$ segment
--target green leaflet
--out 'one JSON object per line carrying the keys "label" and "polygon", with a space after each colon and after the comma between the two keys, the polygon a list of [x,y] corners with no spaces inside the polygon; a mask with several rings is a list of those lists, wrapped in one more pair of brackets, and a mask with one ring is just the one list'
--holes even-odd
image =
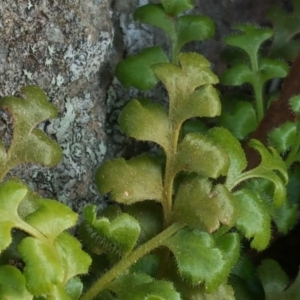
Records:
{"label": "green leaflet", "polygon": [[158,203],[151,201],[142,201],[144,202],[139,202],[129,206],[124,206],[124,211],[130,215],[138,221],[141,231],[138,239],[138,243],[141,244],[149,240],[154,237],[158,234],[163,230],[163,213],[161,207]]}
{"label": "green leaflet", "polygon": [[162,4],[166,13],[171,16],[175,16],[186,10],[192,9],[194,5],[193,4],[193,0],[161,0]]}
{"label": "green leaflet", "polygon": [[18,181],[8,181],[1,184],[0,187],[0,237],[1,235],[0,244],[0,251],[6,249],[10,244],[12,240],[11,231],[13,227],[17,227],[22,229],[27,228],[27,224],[19,217],[18,212],[18,206],[28,191],[25,185]]}
{"label": "green leaflet", "polygon": [[223,110],[219,120],[220,125],[228,129],[238,140],[242,140],[246,138],[246,136],[255,130],[257,126],[257,120],[255,111],[251,103],[243,101],[239,101],[231,108],[227,110]]}
{"label": "green leaflet", "polygon": [[179,222],[186,224],[194,228],[203,228],[211,233],[217,230],[221,223],[232,227],[236,218],[236,206],[235,199],[227,189],[222,185],[217,185],[213,187],[210,181],[205,178],[203,178],[196,176],[190,176],[180,184],[179,189],[175,197],[174,210],[174,219]]}
{"label": "green leaflet", "polygon": [[167,62],[168,60],[166,55],[161,47],[152,47],[144,50],[139,54],[135,56],[129,56],[124,60],[119,63],[116,68],[116,76],[125,87],[129,87],[131,86],[141,90],[147,90],[152,88],[157,84],[158,80],[151,68],[152,65],[158,63]]}
{"label": "green leaflet", "polygon": [[126,161],[122,158],[117,159],[103,163],[96,173],[96,183],[100,192],[105,194],[109,192],[112,198],[119,203],[130,204],[140,201],[147,200],[155,200],[160,202],[162,198],[162,171],[160,163],[155,159],[146,155],[141,155]]}
{"label": "green leaflet", "polygon": [[239,141],[235,138],[231,132],[226,129],[219,127],[213,127],[208,133],[209,137],[229,156],[229,167],[227,172],[225,185],[228,189],[232,185],[233,185],[237,178],[247,166],[247,161],[243,150]]}
{"label": "green leaflet", "polygon": [[28,215],[25,219],[28,224],[37,229],[45,236],[51,241],[55,240],[60,233],[67,229],[71,228],[76,224],[77,218],[77,214],[73,212],[70,208],[57,201],[49,199],[40,199],[35,203],[38,207],[34,212]]}
{"label": "green leaflet", "polygon": [[290,281],[288,277],[276,261],[268,259],[263,261],[261,266],[258,269],[258,275],[262,283],[264,289],[265,295],[265,299],[268,300],[296,299],[300,296],[300,274],[298,273],[297,277],[294,282],[290,286]]}
{"label": "green leaflet", "polygon": [[45,94],[38,86],[29,86],[22,89],[22,92],[24,99],[15,97],[5,97],[0,100],[0,108],[9,112],[9,114],[13,116],[14,128],[13,140],[7,152],[2,141],[0,141],[0,178],[3,178],[8,171],[16,165],[19,164],[31,162],[40,164],[46,166],[52,166],[56,164],[61,160],[62,152],[58,144],[45,135],[43,131],[34,128],[40,123],[47,119],[57,117],[57,109],[50,103],[49,103]]}
{"label": "green leaflet", "polygon": [[258,64],[258,69],[252,69],[248,66],[244,64],[239,64],[234,66],[222,74],[221,81],[223,84],[237,86],[242,85],[246,83],[250,83],[253,87],[259,82],[262,86],[269,80],[273,78],[282,78],[286,76],[289,68],[285,62],[278,60],[265,59],[261,59],[261,60]]}
{"label": "green leaflet", "polygon": [[[195,109],[199,112],[201,116],[217,116],[220,112],[220,108],[219,99],[214,89],[206,89],[207,94],[202,91],[197,92],[192,96],[196,89],[197,88],[203,85],[209,85],[218,83],[218,79],[216,75],[214,75],[210,69],[210,63],[201,55],[194,53],[183,53],[179,55],[179,60],[181,67],[168,63],[161,63],[153,65],[153,69],[155,73],[165,86],[168,92],[170,105],[169,119],[176,124],[180,124],[188,118],[195,116]],[[192,104],[198,102],[199,108],[191,105],[189,102],[190,100]],[[202,112],[203,106],[208,115]]]}
{"label": "green leaflet", "polygon": [[32,300],[33,296],[27,291],[26,286],[26,282],[25,278],[21,272],[16,268],[12,266],[7,265],[5,266],[1,266],[0,269],[0,299],[21,300],[19,299],[26,300]]}
{"label": "green leaflet", "polygon": [[160,145],[166,152],[169,151],[170,127],[167,112],[165,108],[161,104],[153,103],[149,100],[143,99],[145,100],[133,100],[129,102],[122,111],[119,117],[120,126],[127,136],[133,137],[136,139],[144,141],[152,141]]}
{"label": "green leaflet", "polygon": [[130,274],[121,276],[112,282],[107,288],[117,294],[120,299],[125,300],[139,300],[143,299],[148,300],[180,300],[180,296],[178,292],[176,292],[173,286],[170,282],[164,281],[156,281],[151,277],[145,274]]}
{"label": "green leaflet", "polygon": [[73,300],[78,300],[80,297],[82,293],[83,288],[83,284],[82,283],[78,277],[72,277],[67,283],[65,287],[65,291],[68,296]]}
{"label": "green leaflet", "polygon": [[262,43],[264,42],[273,36],[273,30],[266,28],[260,28],[254,25],[236,25],[234,28],[242,32],[234,35],[229,36],[224,39],[225,43],[228,45],[240,48],[244,50],[247,54],[250,57],[251,61],[255,58]]}
{"label": "green leaflet", "polygon": [[176,52],[178,53],[184,45],[190,42],[195,41],[200,41],[214,37],[215,32],[215,28],[214,24],[210,18],[206,16],[192,15],[185,15],[178,18],[177,29],[177,37]]}
{"label": "green leaflet", "polygon": [[169,15],[167,15],[162,5],[160,4],[148,4],[140,7],[135,11],[134,16],[134,20],[142,22],[157,27],[164,31],[168,36],[170,40],[174,40],[176,35],[173,18],[172,20]]}
{"label": "green leaflet", "polygon": [[300,13],[300,4],[298,0],[292,0],[293,6],[293,11],[285,11],[280,7],[276,5],[271,8],[267,15],[269,19],[272,22],[274,34],[271,51],[271,57],[278,57],[286,59],[288,61],[293,61],[296,56],[299,52],[300,44],[299,40],[292,38],[300,32],[300,26],[298,21],[298,17]]}
{"label": "green leaflet", "polygon": [[[240,243],[239,242],[238,235],[234,234],[230,237],[219,241],[219,246],[210,234],[196,230],[185,228],[178,232],[164,243],[174,254],[179,274],[193,285],[197,285],[201,283],[205,283],[206,292],[213,292],[227,277],[229,273],[229,267],[235,263],[238,256]],[[229,255],[226,251],[231,252]]]}
{"label": "green leaflet", "polygon": [[[260,251],[264,249],[268,246],[271,236],[271,218],[267,208],[266,203],[252,192],[246,189],[242,189],[234,193],[235,197],[236,197],[239,204],[239,210],[237,219],[236,224],[236,228],[241,231],[247,239],[253,238],[251,242],[251,247],[256,249]],[[255,222],[252,221],[255,220]]]}
{"label": "green leaflet", "polygon": [[198,133],[188,133],[184,138],[178,147],[178,152],[176,157],[175,166],[177,172],[182,170],[190,172],[195,172],[203,176],[208,177],[216,178],[227,173],[229,165],[229,161],[226,152],[224,152],[222,148],[217,145],[213,140],[208,137]]}
{"label": "green leaflet", "polygon": [[100,254],[104,251],[108,253],[112,251],[122,256],[130,252],[134,248],[140,233],[140,227],[138,221],[134,218],[126,213],[122,213],[110,220],[104,217],[97,219],[95,206],[90,205],[85,208],[84,212],[85,220],[80,227],[79,234],[85,244],[95,253]]}
{"label": "green leaflet", "polygon": [[291,122],[288,122],[275,129],[269,133],[269,143],[280,153],[286,152],[295,143],[297,132],[296,124]]}
{"label": "green leaflet", "polygon": [[296,96],[291,97],[289,100],[290,105],[293,111],[297,114],[299,114],[300,112],[300,95],[296,95]]}

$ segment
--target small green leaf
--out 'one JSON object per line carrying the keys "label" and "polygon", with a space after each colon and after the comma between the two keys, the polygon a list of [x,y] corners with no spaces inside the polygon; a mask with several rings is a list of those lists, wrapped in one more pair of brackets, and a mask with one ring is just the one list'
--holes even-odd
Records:
{"label": "small green leaf", "polygon": [[12,266],[7,265],[5,266],[1,266],[0,269],[0,299],[17,300],[32,300],[33,296],[27,291],[26,286],[26,282],[25,278],[21,272],[16,268]]}
{"label": "small green leaf", "polygon": [[237,47],[244,50],[251,58],[256,56],[259,49],[263,42],[269,39],[273,36],[273,32],[271,29],[265,28],[264,29],[254,25],[236,25],[234,28],[242,32],[226,37],[224,40],[226,44],[232,46]]}
{"label": "small green leaf", "polygon": [[229,165],[228,155],[224,152],[222,148],[217,145],[213,140],[199,133],[188,133],[179,145],[178,152],[175,164],[177,172],[182,170],[191,172],[195,172],[203,176],[208,177],[216,178],[227,173]]}
{"label": "small green leaf", "polygon": [[276,78],[282,78],[286,77],[289,70],[289,67],[287,63],[281,60],[269,59],[263,58],[265,59],[262,59],[259,65],[260,72],[262,81],[264,83],[271,79]]}
{"label": "small green leaf", "polygon": [[291,122],[288,122],[273,130],[269,133],[269,144],[270,144],[280,153],[286,152],[295,142],[296,137],[297,133],[296,124]]}
{"label": "small green leaf", "polygon": [[80,242],[74,237],[66,232],[62,232],[57,238],[54,243],[54,245],[59,256],[60,257],[61,265],[64,271],[64,283],[71,280],[74,277],[81,274],[86,274],[91,264],[91,259],[88,254],[82,251]]}
{"label": "small green leaf", "polygon": [[251,178],[263,178],[268,180],[273,183],[274,187],[273,200],[274,207],[277,208],[283,204],[286,199],[286,186],[288,182],[287,168],[285,163],[274,148],[270,147],[266,148],[260,141],[254,139],[249,142],[249,146],[254,148],[260,153],[261,157],[261,161],[260,165],[253,169],[243,173],[236,177],[235,182],[230,186],[227,187],[231,190],[238,184]]}
{"label": "small green leaf", "polygon": [[[206,292],[210,293],[217,289],[218,286],[223,283],[229,273],[228,270],[228,264],[222,250],[218,248],[213,238],[210,234],[186,228],[178,232],[164,243],[174,254],[179,273],[183,278],[187,280],[193,285],[197,285],[204,282],[206,288]],[[235,245],[239,248],[239,243]]]}
{"label": "small green leaf", "polygon": [[195,117],[213,117],[221,115],[221,104],[216,90],[213,86],[209,85],[204,86],[199,88],[194,91],[186,101],[186,102],[182,101],[182,106],[180,110],[170,109],[172,110],[173,118],[176,120],[186,120]]}
{"label": "small green leaf", "polygon": [[291,97],[289,101],[291,107],[294,113],[295,112],[297,114],[299,114],[300,112],[300,95],[296,95],[296,96]]}
{"label": "small green leaf", "polygon": [[226,129],[219,127],[214,127],[208,132],[209,137],[213,139],[215,143],[219,144],[219,146],[229,157],[230,162],[229,167],[227,174],[225,186],[229,187],[233,184],[237,176],[245,169],[247,165],[247,161],[243,150],[240,143],[238,141],[232,134],[231,132]]}
{"label": "small green leaf", "polygon": [[[183,53],[179,55],[179,60],[181,67],[168,63],[162,63],[156,64],[152,67],[155,73],[165,86],[168,92],[170,103],[170,110],[169,117],[172,122],[180,124],[184,122],[186,117],[189,118],[195,116],[195,112],[191,110],[190,100],[197,109],[197,113],[201,110],[201,115],[205,116],[207,114],[220,114],[220,108],[219,100],[214,90],[209,88],[196,92],[195,91],[199,86],[219,83],[216,75],[212,73],[209,62],[202,56],[196,53]],[[181,116],[181,111],[183,111],[183,116]],[[207,95],[203,92],[208,92]],[[209,101],[213,101],[210,104]]]}
{"label": "small green leaf", "polygon": [[127,136],[133,137],[136,139],[144,141],[151,141],[156,143],[160,145],[164,148],[166,152],[169,151],[169,142],[170,128],[167,111],[162,105],[157,103],[153,103],[149,100],[143,99],[145,100],[133,100],[127,104],[121,113],[119,117],[119,121],[121,128]]}
{"label": "small green leaf", "polygon": [[59,234],[65,230],[70,228],[76,225],[78,215],[74,212],[67,206],[57,201],[49,199],[39,199],[37,202],[38,208],[32,213],[28,215],[25,220],[29,224],[33,227],[39,230],[42,234],[48,238],[53,241]]}
{"label": "small green leaf", "polygon": [[70,297],[70,299],[74,300],[78,300],[79,299],[83,289],[83,285],[79,278],[77,277],[73,277],[75,278],[71,278],[67,283],[65,287],[66,294]]}
{"label": "small green leaf", "polygon": [[276,226],[280,233],[286,234],[294,227],[297,222],[298,218],[298,206],[292,204],[286,201],[283,205],[274,211],[273,220],[275,222]]}
{"label": "small green leaf", "polygon": [[139,300],[143,299],[148,300],[152,300],[156,299],[163,300],[180,300],[180,296],[178,292],[176,292],[173,286],[170,282],[164,281],[156,281],[151,277],[145,274],[127,274],[119,277],[110,284],[107,288],[117,294],[120,299],[125,300]]}
{"label": "small green leaf", "polygon": [[227,85],[237,86],[242,85],[246,83],[252,83],[255,79],[257,75],[246,65],[244,64],[237,64],[226,70],[222,75],[220,79],[222,84]]}
{"label": "small green leaf", "polygon": [[160,163],[152,157],[145,155],[141,155],[127,161],[121,157],[117,159],[103,163],[96,173],[96,183],[100,192],[104,194],[110,192],[113,199],[119,203],[130,204],[148,199],[149,200],[155,200],[160,202],[162,198],[162,193],[163,189],[162,184],[162,171]]}
{"label": "small green leaf", "polygon": [[174,217],[176,221],[183,223],[195,228],[205,228],[209,233],[216,231],[219,227],[221,223],[230,226],[232,226],[236,218],[236,207],[235,199],[223,185],[217,185],[213,187],[210,181],[204,178],[192,176],[187,178],[184,182],[182,182],[176,195],[174,206]]}
{"label": "small green leaf", "polygon": [[62,151],[57,143],[45,135],[43,131],[34,128],[40,123],[50,118],[55,118],[57,115],[57,111],[54,105],[48,102],[46,94],[37,86],[29,86],[22,89],[23,98],[11,97],[5,97],[0,100],[0,108],[7,110],[10,115],[13,116],[14,128],[13,140],[6,154],[5,152],[3,142],[0,143],[0,170],[4,170],[4,176],[6,172],[17,164],[32,162],[47,166],[52,166],[57,164],[61,159],[62,155]]}
{"label": "small green leaf", "polygon": [[[257,126],[257,122],[256,113],[251,103],[243,101],[238,101],[232,110],[223,110],[221,115],[219,119],[219,124],[227,128],[238,140],[242,140],[246,138],[246,136],[255,130]],[[238,126],[235,125],[238,124]]]}
{"label": "small green leaf", "polygon": [[141,228],[141,232],[138,239],[138,244],[144,243],[160,233],[163,229],[163,214],[161,206],[157,203],[152,201],[142,201],[144,202],[139,202],[129,206],[124,206],[124,211],[133,217],[138,221]]}
{"label": "small green leaf", "polygon": [[221,82],[226,85],[238,86],[246,83],[250,83],[253,87],[259,81],[261,85],[265,84],[269,80],[273,78],[282,78],[286,76],[289,68],[285,62],[277,60],[266,59],[262,59],[258,66],[258,70],[251,70],[248,65],[243,64],[239,64],[235,65],[223,73],[221,78]]}
{"label": "small green leaf", "polygon": [[159,270],[160,266],[160,257],[156,254],[150,254],[148,255],[147,255],[138,260],[130,269],[130,273],[143,273],[153,277],[155,277],[155,276]]}
{"label": "small green leaf", "polygon": [[55,248],[51,245],[32,237],[27,237],[20,242],[18,249],[25,264],[24,273],[26,279],[27,285],[27,289],[34,295],[38,295],[51,293],[52,290],[55,285],[60,282],[63,282],[64,278],[64,273],[63,268],[55,250]]}
{"label": "small green leaf", "polygon": [[[264,250],[268,245],[270,240],[271,234],[271,219],[265,204],[259,197],[249,190],[243,189],[234,193],[235,197],[236,197],[239,204],[239,210],[238,217],[236,223],[236,228],[242,232],[247,239],[253,238],[251,242],[251,247],[256,249],[260,251]],[[255,220],[255,222],[252,221]]]}
{"label": "small green leaf", "polygon": [[134,20],[142,22],[157,27],[164,31],[168,36],[170,40],[174,40],[175,34],[174,22],[173,19],[168,16],[164,10],[163,6],[160,4],[149,4],[138,7],[134,14]]}
{"label": "small green leaf", "polygon": [[193,8],[193,0],[163,0],[161,1],[166,14],[167,14],[171,16],[176,16],[182,12],[186,10],[189,10]]}
{"label": "small green leaf", "polygon": [[12,240],[11,233],[12,228],[15,227],[22,229],[26,226],[24,221],[19,217],[18,212],[18,207],[23,198],[25,197],[28,191],[27,187],[19,181],[14,180],[10,180],[5,182],[0,185],[0,237],[0,252],[5,249],[9,246]]}
{"label": "small green leaf", "polygon": [[193,41],[202,41],[213,37],[215,32],[215,27],[213,22],[210,18],[206,16],[192,15],[185,15],[178,18],[177,29],[177,52],[179,53],[180,49],[186,44]]}
{"label": "small green leaf", "polygon": [[263,261],[261,266],[258,269],[258,275],[262,283],[264,289],[265,295],[265,299],[268,300],[294,299],[298,299],[300,292],[300,275],[299,273],[293,284],[289,286],[289,279],[288,277],[276,261],[269,259]]}
{"label": "small green leaf", "polygon": [[[274,193],[274,198],[273,202],[275,207],[280,207],[284,202],[286,198],[286,191],[285,186],[288,182],[288,176],[285,162],[282,159],[274,148],[270,147],[266,148],[262,143],[257,140],[252,139],[248,144],[255,149],[260,153],[261,157],[261,164],[257,167],[249,171],[249,172],[253,177],[254,173],[256,177],[265,178],[273,182],[275,188]],[[275,170],[278,174],[276,176]]]}
{"label": "small green leaf", "polygon": [[88,247],[95,253],[100,254],[103,252],[108,252],[113,251],[120,255],[124,255],[130,252],[134,247],[136,243],[140,233],[140,227],[138,221],[133,217],[125,213],[123,213],[111,220],[103,217],[96,219],[96,206],[89,206],[85,208],[85,216],[87,216],[86,211],[93,211],[94,216],[92,218],[88,217],[81,225],[79,232],[80,237],[86,242]]}
{"label": "small green leaf", "polygon": [[133,56],[129,56],[118,64],[115,72],[117,77],[120,81],[126,88],[131,86],[141,90],[148,90],[154,87],[158,81],[158,80],[151,68],[151,66],[157,63],[162,63],[168,61],[167,57],[161,47],[153,47],[143,50],[140,54]]}

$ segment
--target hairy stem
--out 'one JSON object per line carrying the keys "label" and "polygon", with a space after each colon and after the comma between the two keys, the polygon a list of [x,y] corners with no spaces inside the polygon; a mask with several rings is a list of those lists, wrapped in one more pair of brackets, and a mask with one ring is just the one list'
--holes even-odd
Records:
{"label": "hairy stem", "polygon": [[297,128],[298,130],[296,139],[292,147],[291,146],[291,150],[288,155],[285,161],[287,168],[290,168],[293,163],[294,163],[300,147],[300,137],[299,126],[297,126]]}
{"label": "hairy stem", "polygon": [[156,248],[163,245],[166,239],[172,236],[186,225],[174,223],[162,232],[144,244],[140,246],[133,251],[129,254],[121,259],[116,265],[95,282],[91,288],[79,299],[82,300],[91,300],[95,297],[102,291],[107,288],[110,282],[111,282],[123,273],[132,265],[138,261],[141,258]]}

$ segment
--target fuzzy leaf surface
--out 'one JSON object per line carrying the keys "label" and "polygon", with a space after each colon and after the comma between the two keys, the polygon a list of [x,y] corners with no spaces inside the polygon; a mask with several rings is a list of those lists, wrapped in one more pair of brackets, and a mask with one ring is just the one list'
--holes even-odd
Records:
{"label": "fuzzy leaf surface", "polygon": [[137,8],[137,9],[134,14],[134,20],[142,22],[157,27],[164,31],[168,36],[170,40],[173,40],[175,35],[174,20],[167,15],[162,5],[160,4],[147,4]]}
{"label": "fuzzy leaf surface", "polygon": [[119,117],[120,126],[127,136],[133,137],[138,140],[147,141],[151,141],[161,145],[167,152],[169,148],[169,140],[170,128],[167,111],[161,104],[154,103],[149,100],[143,99],[145,100],[133,100],[128,103],[122,111]]}
{"label": "fuzzy leaf surface", "polygon": [[[287,172],[286,165],[275,149],[271,147],[266,148],[262,143],[257,140],[252,139],[248,144],[255,149],[260,153],[261,157],[261,164],[257,167],[247,172],[247,176],[252,177],[258,177],[267,179],[271,181],[274,185],[274,195],[273,193],[274,198],[273,202],[275,207],[280,207],[284,202],[286,198],[286,190],[285,186],[287,185],[288,181],[288,177]],[[278,175],[274,172],[275,170],[278,174]]]}
{"label": "fuzzy leaf surface", "polygon": [[134,87],[140,90],[148,90],[154,87],[158,81],[158,80],[151,68],[152,65],[158,63],[167,62],[168,59],[165,53],[161,47],[152,47],[144,50],[137,55],[133,56],[129,56],[118,64],[115,72],[117,77],[120,81],[125,87]]}
{"label": "fuzzy leaf surface", "polygon": [[37,229],[45,236],[52,241],[63,231],[72,227],[76,224],[78,215],[74,212],[67,206],[57,201],[49,199],[39,199],[37,202],[38,208],[32,213],[27,216],[25,220],[29,224],[33,227]]}
{"label": "fuzzy leaf surface", "polygon": [[36,239],[32,237],[28,237],[23,239],[18,248],[22,258],[26,265],[24,269],[24,274],[26,279],[27,285],[28,290],[34,295],[38,295],[51,293],[54,287],[58,283],[63,282],[64,278],[64,272],[59,259],[55,250],[55,248],[40,240]]}
{"label": "fuzzy leaf surface", "polygon": [[214,127],[208,133],[209,137],[213,139],[215,143],[219,145],[219,146],[229,157],[230,164],[227,172],[226,183],[225,182],[226,187],[230,187],[235,181],[237,176],[240,175],[247,165],[246,157],[239,141],[235,138],[231,132],[224,128],[218,127]]}
{"label": "fuzzy leaf surface", "polygon": [[213,117],[217,116],[221,114],[221,104],[216,89],[211,85],[206,85],[199,88],[194,91],[189,97],[186,102],[182,102],[182,106],[180,111],[173,111],[174,119],[179,120],[186,120],[195,117]]}
{"label": "fuzzy leaf surface", "polygon": [[213,37],[215,33],[215,27],[213,22],[210,18],[206,16],[192,15],[185,15],[178,18],[177,29],[177,51],[179,52],[182,47],[186,44],[193,41],[202,41]]}
{"label": "fuzzy leaf surface", "polygon": [[280,153],[286,152],[295,142],[296,137],[297,133],[296,124],[291,122],[287,122],[280,126],[280,127],[276,128],[269,133],[269,143]]}
{"label": "fuzzy leaf surface", "polygon": [[140,227],[138,221],[133,217],[125,213],[122,213],[111,220],[105,217],[97,218],[96,215],[96,206],[87,206],[84,211],[85,220],[81,226],[80,233],[81,238],[85,240],[87,245],[97,254],[104,252],[116,251],[119,254],[123,255],[129,252],[134,248],[140,233]]}
{"label": "fuzzy leaf surface", "polygon": [[112,282],[107,288],[117,294],[120,299],[125,300],[138,300],[142,299],[149,300],[180,300],[180,296],[178,292],[174,289],[173,285],[169,282],[160,280],[160,281],[153,280],[153,278],[145,274],[130,274],[121,276]]}
{"label": "fuzzy leaf surface", "polygon": [[13,139],[7,153],[2,142],[0,144],[0,170],[4,170],[6,172],[17,164],[32,162],[47,166],[52,166],[58,163],[61,159],[62,155],[62,151],[57,143],[51,139],[42,131],[34,128],[40,123],[50,118],[55,118],[57,115],[57,111],[54,105],[49,102],[45,93],[38,86],[28,86],[22,89],[23,98],[11,97],[5,97],[0,100],[0,108],[5,110],[13,117],[14,127]]}
{"label": "fuzzy leaf surface", "polygon": [[176,195],[174,206],[174,217],[176,221],[186,224],[194,228],[203,228],[211,233],[217,230],[221,224],[231,226],[234,224],[236,217],[236,206],[235,199],[228,190],[224,186],[219,184],[213,187],[211,182],[207,179],[196,176],[192,176],[187,178],[184,182],[182,182]]}
{"label": "fuzzy leaf surface", "polygon": [[27,187],[19,181],[10,180],[5,182],[0,185],[0,237],[1,235],[0,244],[0,251],[6,249],[12,241],[11,230],[15,227],[22,229],[26,228],[26,223],[19,217],[18,212],[18,207],[23,198],[25,197],[28,191]]}
{"label": "fuzzy leaf surface", "polygon": [[76,276],[82,274],[87,274],[88,270],[91,263],[91,259],[81,248],[81,243],[74,237],[66,232],[62,232],[57,238],[54,243],[55,248],[60,258],[61,264],[63,268],[64,272],[64,283],[68,282]]}
{"label": "fuzzy leaf surface", "polygon": [[284,272],[276,261],[269,259],[263,261],[261,266],[258,269],[258,275],[262,283],[265,292],[266,300],[272,300],[293,299],[297,299],[300,294],[300,275],[299,272],[294,282],[289,287],[289,279],[285,272]]}
{"label": "fuzzy leaf surface", "polygon": [[227,70],[222,74],[221,81],[223,84],[237,86],[242,85],[246,83],[250,83],[253,87],[258,81],[262,85],[266,83],[269,80],[273,78],[282,78],[286,76],[289,68],[285,62],[277,60],[266,59],[262,59],[258,66],[258,70],[251,70],[248,65],[242,64],[234,65],[233,67]]}
{"label": "fuzzy leaf surface", "polygon": [[220,147],[210,138],[199,133],[188,133],[179,145],[175,165],[176,163],[176,170],[179,171],[183,170],[190,172],[195,172],[203,176],[207,177],[216,178],[227,173],[229,165],[229,161],[226,152]]}
{"label": "fuzzy leaf surface", "polygon": [[167,14],[171,16],[175,16],[186,10],[188,10],[192,9],[194,5],[193,0],[163,0],[161,1],[166,14]]}
{"label": "fuzzy leaf surface", "polygon": [[[195,116],[195,109],[201,110],[198,108],[189,104],[190,99],[194,103],[198,102],[200,106],[205,108],[205,111],[212,111],[216,114],[220,113],[219,104],[215,103],[219,100],[214,90],[205,90],[210,93],[207,95],[202,91],[197,93],[192,96],[196,89],[197,88],[203,85],[209,85],[218,83],[218,78],[210,69],[210,63],[202,56],[196,53],[183,53],[179,55],[179,60],[181,67],[168,63],[162,63],[156,64],[152,67],[155,73],[165,86],[168,92],[170,103],[170,112],[169,117],[172,122],[180,124],[188,117]],[[205,97],[202,99],[199,97],[201,96]],[[180,114],[182,110],[183,115]]]}
{"label": "fuzzy leaf surface", "polygon": [[124,211],[130,215],[137,220],[140,226],[141,230],[138,240],[139,245],[140,244],[144,243],[160,233],[163,229],[163,214],[161,206],[157,203],[152,201],[142,201],[144,202],[139,202],[129,206],[124,207]]}
{"label": "fuzzy leaf surface", "polygon": [[[241,189],[234,194],[239,204],[239,212],[238,217],[236,223],[236,228],[244,234],[246,238],[251,239],[252,237],[251,247],[256,249],[260,251],[264,250],[268,245],[271,237],[271,218],[266,207],[266,203],[252,192],[246,189]],[[255,222],[252,221],[255,220]]]}
{"label": "fuzzy leaf surface", "polygon": [[[239,248],[239,241],[237,237],[230,238],[232,241],[223,241],[222,250],[217,246],[215,241],[210,234],[196,230],[185,228],[178,232],[164,243],[174,254],[179,274],[193,285],[197,285],[203,282],[205,284],[206,292],[213,292],[219,285],[223,283],[227,276],[229,275],[228,264],[227,260],[229,256],[223,253],[226,244],[227,249],[236,253],[230,258],[235,258]],[[234,264],[234,260],[230,263]]]}
{"label": "fuzzy leaf surface", "polygon": [[299,114],[300,112],[300,95],[296,95],[296,96],[291,97],[289,101],[291,107],[293,111],[297,114]]}
{"label": "fuzzy leaf surface", "polygon": [[104,194],[109,192],[112,198],[119,203],[130,204],[140,201],[147,200],[155,200],[160,202],[162,198],[162,193],[163,189],[162,184],[162,172],[160,163],[152,157],[145,155],[141,155],[127,161],[123,158],[119,158],[111,161],[104,162],[100,168],[96,171],[96,183],[100,192]]}
{"label": "fuzzy leaf surface", "polygon": [[66,294],[73,300],[77,300],[79,299],[83,289],[83,285],[79,278],[77,277],[73,277],[75,278],[70,279],[67,283],[65,287]]}
{"label": "fuzzy leaf surface", "polygon": [[267,40],[273,36],[273,30],[265,28],[264,29],[254,25],[237,25],[233,28],[241,32],[227,37],[223,41],[228,45],[233,46],[242,49],[247,53],[249,57],[253,57],[257,55],[258,50],[263,42]]}
{"label": "fuzzy leaf surface", "polygon": [[26,286],[26,282],[25,278],[21,272],[16,268],[12,266],[6,265],[0,267],[0,299],[18,300],[22,299],[23,300],[32,300],[33,296],[27,291]]}
{"label": "fuzzy leaf surface", "polygon": [[78,240],[66,233],[63,233],[56,239],[54,244],[31,237],[27,237],[20,242],[18,249],[23,260],[25,262],[24,275],[26,279],[28,290],[34,295],[46,294],[53,295],[59,294],[62,299],[69,299],[64,290],[64,287],[68,280],[77,275],[87,273],[91,260],[89,256],[81,250],[81,246]]}
{"label": "fuzzy leaf surface", "polygon": [[[239,101],[234,107],[233,109],[227,110],[223,110],[219,120],[221,126],[226,127],[238,140],[242,140],[250,133],[254,131],[257,126],[257,122],[256,113],[251,103],[243,101]],[[235,125],[238,124],[238,126]]]}

